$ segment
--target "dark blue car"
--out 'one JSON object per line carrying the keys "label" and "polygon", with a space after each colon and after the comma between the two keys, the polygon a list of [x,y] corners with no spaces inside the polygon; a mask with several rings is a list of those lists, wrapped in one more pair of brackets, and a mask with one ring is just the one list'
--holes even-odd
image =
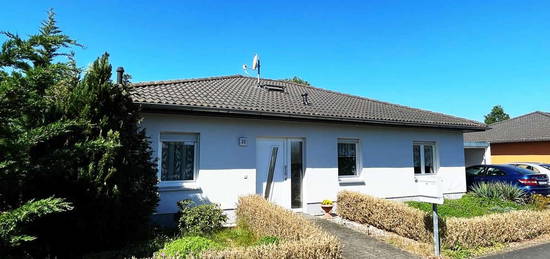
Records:
{"label": "dark blue car", "polygon": [[548,176],[544,174],[540,174],[526,169],[515,167],[511,165],[478,165],[476,166],[471,166],[466,168],[466,176],[468,189],[474,184],[481,182],[505,182],[517,186],[521,189],[529,193],[533,193],[545,195],[550,195],[550,188]]}

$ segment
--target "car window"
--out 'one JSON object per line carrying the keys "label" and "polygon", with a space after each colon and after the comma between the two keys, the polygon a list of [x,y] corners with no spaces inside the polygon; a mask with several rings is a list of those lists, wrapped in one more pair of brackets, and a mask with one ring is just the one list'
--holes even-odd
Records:
{"label": "car window", "polygon": [[550,170],[550,164],[542,164],[541,166],[545,168]]}
{"label": "car window", "polygon": [[469,175],[475,176],[480,175],[483,171],[484,167],[480,166],[476,166],[474,167],[470,167],[466,169],[466,173]]}
{"label": "car window", "polygon": [[503,170],[496,168],[495,168],[492,167],[487,169],[486,175],[491,176],[505,176],[506,174]]}
{"label": "car window", "polygon": [[515,170],[514,171],[519,173],[529,175],[533,174],[537,174],[537,173],[531,170],[530,170],[523,168],[517,167],[513,169]]}
{"label": "car window", "polygon": [[525,169],[527,169],[527,165],[521,164],[514,164],[514,166]]}
{"label": "car window", "polygon": [[530,165],[522,164],[514,164],[515,167],[516,165],[516,167],[532,171],[536,173],[540,173],[540,171],[536,168]]}

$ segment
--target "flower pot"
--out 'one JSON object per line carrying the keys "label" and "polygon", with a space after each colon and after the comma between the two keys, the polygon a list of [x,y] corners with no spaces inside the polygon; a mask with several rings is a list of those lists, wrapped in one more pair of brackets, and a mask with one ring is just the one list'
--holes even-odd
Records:
{"label": "flower pot", "polygon": [[332,215],[330,213],[333,208],[333,205],[321,205],[321,207],[324,211],[325,213],[324,217],[327,218],[332,218]]}

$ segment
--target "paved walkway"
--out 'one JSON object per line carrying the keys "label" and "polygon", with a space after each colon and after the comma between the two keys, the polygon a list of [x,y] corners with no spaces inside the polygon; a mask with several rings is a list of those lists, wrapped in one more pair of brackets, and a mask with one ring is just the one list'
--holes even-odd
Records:
{"label": "paved walkway", "polygon": [[324,219],[318,217],[308,216],[306,217],[311,220],[326,231],[340,239],[343,244],[343,258],[387,258],[394,259],[419,258],[409,253],[396,248],[383,242],[370,237],[363,233]]}
{"label": "paved walkway", "polygon": [[541,244],[543,245],[538,245],[517,250],[499,254],[494,255],[481,258],[485,259],[546,259],[550,258],[550,244]]}

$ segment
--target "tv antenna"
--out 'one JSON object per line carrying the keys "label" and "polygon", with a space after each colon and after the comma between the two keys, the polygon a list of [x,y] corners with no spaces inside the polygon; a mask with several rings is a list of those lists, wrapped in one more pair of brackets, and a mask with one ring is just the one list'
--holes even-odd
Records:
{"label": "tv antenna", "polygon": [[[255,55],[252,62],[252,70],[256,70],[257,74],[257,86],[260,86],[260,74],[261,72],[260,67],[261,67],[259,55],[257,54],[255,54]],[[248,75],[249,74],[247,70],[249,69],[247,65],[245,63],[242,67],[244,72]]]}

